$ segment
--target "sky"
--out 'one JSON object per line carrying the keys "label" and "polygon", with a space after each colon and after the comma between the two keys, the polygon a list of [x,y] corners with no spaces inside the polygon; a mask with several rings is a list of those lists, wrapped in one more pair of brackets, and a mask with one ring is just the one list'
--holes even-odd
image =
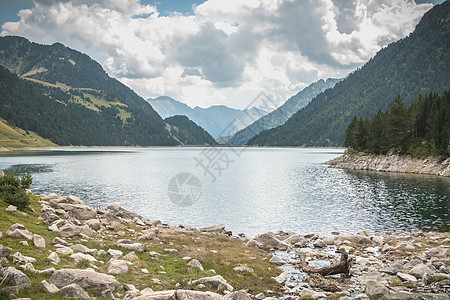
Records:
{"label": "sky", "polygon": [[248,106],[262,91],[278,106],[306,86],[320,79],[344,77],[362,65],[388,44],[410,34],[424,13],[443,0],[250,0],[186,0],[180,1],[170,0],[148,1],[140,0],[25,0],[10,1],[0,0],[0,16],[1,36],[18,35],[37,43],[50,44],[57,42],[87,54],[100,63],[110,76],[116,78],[134,90],[145,99],[160,96],[169,96],[192,106],[207,107],[220,104],[242,109]]}

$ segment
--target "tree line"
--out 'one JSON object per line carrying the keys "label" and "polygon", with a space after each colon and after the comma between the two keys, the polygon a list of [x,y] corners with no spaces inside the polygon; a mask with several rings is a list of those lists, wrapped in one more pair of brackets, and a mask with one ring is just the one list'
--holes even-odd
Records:
{"label": "tree line", "polygon": [[350,151],[354,151],[381,154],[393,153],[406,154],[418,157],[435,156],[442,156],[446,157],[450,156],[450,148],[449,144],[450,134],[450,90],[446,90],[442,95],[431,93],[426,97],[420,96],[408,108],[398,95],[392,107],[383,113],[380,109],[373,118],[363,117],[358,118],[355,116],[346,130],[345,145]]}

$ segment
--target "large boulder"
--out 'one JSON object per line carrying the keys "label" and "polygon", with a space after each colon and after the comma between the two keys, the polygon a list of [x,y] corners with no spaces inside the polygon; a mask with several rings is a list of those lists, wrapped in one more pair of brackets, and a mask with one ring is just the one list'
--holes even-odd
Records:
{"label": "large boulder", "polygon": [[92,219],[88,220],[84,223],[86,224],[93,230],[97,231],[101,229],[101,224],[99,220],[97,219]]}
{"label": "large boulder", "polygon": [[17,252],[12,255],[13,260],[14,265],[15,264],[19,264],[34,263],[36,262],[36,259],[32,257],[25,256],[18,252]]}
{"label": "large boulder", "polygon": [[32,240],[33,238],[33,234],[24,227],[24,225],[18,223],[14,223],[16,224],[11,225],[9,229],[6,232],[6,233],[9,237],[21,239],[25,239]]}
{"label": "large boulder", "polygon": [[117,245],[117,246],[133,251],[140,253],[140,252],[144,252],[147,250],[145,245],[140,243],[124,239],[118,240]]}
{"label": "large boulder", "polygon": [[77,284],[73,283],[66,286],[65,286],[59,290],[59,292],[64,298],[81,299],[91,299],[85,290]]}
{"label": "large boulder", "polygon": [[111,274],[127,274],[128,272],[128,262],[124,260],[116,259],[111,259],[108,263],[108,273]]}
{"label": "large boulder", "polygon": [[368,282],[367,283],[365,289],[365,294],[370,298],[380,298],[385,295],[388,295],[389,293],[389,289],[384,285],[376,281],[372,280]]}
{"label": "large boulder", "polygon": [[75,204],[71,204],[63,203],[59,205],[59,206],[67,212],[69,213],[69,215],[77,219],[82,220],[87,220],[95,218],[98,212],[94,209],[85,205]]}
{"label": "large boulder", "polygon": [[20,289],[24,288],[31,287],[31,282],[29,278],[22,272],[12,267],[8,267],[3,270],[3,279],[1,282],[2,285],[11,285],[16,286]]}
{"label": "large boulder", "polygon": [[214,233],[225,233],[225,225],[223,224],[219,224],[210,226],[206,227],[200,228],[198,229],[203,232]]}
{"label": "large boulder", "polygon": [[195,268],[201,271],[204,271],[204,269],[201,263],[196,259],[194,259],[190,260],[187,264],[188,268],[189,267]]}
{"label": "large boulder", "polygon": [[48,283],[46,280],[43,280],[39,285],[40,288],[46,293],[55,293],[59,291],[59,288],[57,287],[53,284]]}
{"label": "large boulder", "polygon": [[81,261],[86,260],[92,263],[99,261],[96,258],[88,254],[80,253],[74,253],[69,257],[75,260],[75,262],[79,262]]}
{"label": "large boulder", "polygon": [[46,244],[45,240],[42,236],[35,234],[33,236],[33,244],[38,248],[45,248],[46,246]]}
{"label": "large boulder", "polygon": [[267,250],[275,249],[276,250],[287,250],[291,248],[292,247],[288,244],[280,240],[274,233],[271,232],[265,233],[255,236],[254,240],[260,243],[260,248]]}
{"label": "large boulder", "polygon": [[114,291],[121,286],[119,282],[111,275],[104,274],[102,273],[98,273],[91,269],[82,270],[78,269],[62,269],[54,272],[50,279],[50,283],[55,284],[59,289],[70,284],[75,283],[87,291],[91,291],[96,295],[107,289]]}
{"label": "large boulder", "polygon": [[372,241],[369,237],[362,235],[356,234],[358,235],[343,235],[339,236],[336,238],[336,242],[341,243],[347,241],[354,244],[363,245],[372,245]]}
{"label": "large boulder", "polygon": [[419,279],[421,279],[427,274],[432,274],[433,272],[430,268],[423,264],[418,264],[408,272],[411,275]]}
{"label": "large boulder", "polygon": [[223,300],[251,300],[251,299],[248,294],[245,290],[239,290],[241,291],[236,291],[228,294],[223,297]]}
{"label": "large boulder", "polygon": [[84,203],[82,200],[75,196],[71,195],[63,197],[56,195],[47,195],[49,196],[42,197],[41,200],[46,202],[52,207],[57,209],[62,207],[59,205],[63,204],[84,205]]}
{"label": "large boulder", "polygon": [[66,238],[70,238],[80,234],[81,232],[81,227],[75,225],[67,224],[60,228],[60,232],[59,233],[61,237]]}
{"label": "large boulder", "polygon": [[234,288],[229,284],[227,282],[221,275],[217,275],[210,277],[206,277],[196,280],[192,281],[193,284],[206,284],[204,283],[210,284],[219,290],[221,290],[225,289],[232,292]]}
{"label": "large boulder", "polygon": [[11,251],[12,249],[8,247],[4,246],[0,244],[0,258],[3,257],[9,257],[11,253]]}

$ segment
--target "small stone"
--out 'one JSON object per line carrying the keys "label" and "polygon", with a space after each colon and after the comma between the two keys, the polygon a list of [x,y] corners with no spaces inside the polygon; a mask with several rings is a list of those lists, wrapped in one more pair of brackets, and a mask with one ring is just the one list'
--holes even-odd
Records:
{"label": "small stone", "polygon": [[381,297],[385,295],[389,294],[389,289],[384,285],[376,281],[370,280],[372,281],[367,282],[365,289],[365,294],[370,298]]}
{"label": "small stone", "polygon": [[[155,257],[162,257],[163,255],[159,253],[154,251],[150,251],[149,254],[150,256]],[[189,259],[191,259],[190,257]]]}
{"label": "small stone", "polygon": [[127,274],[128,272],[128,262],[124,260],[115,259],[111,259],[108,263],[108,273],[111,274]]}
{"label": "small stone", "polygon": [[45,248],[46,246],[45,240],[42,236],[35,234],[33,234],[33,244],[38,248]]}
{"label": "small stone", "polygon": [[323,248],[327,247],[327,244],[322,241],[321,239],[316,239],[318,240],[314,241],[313,246],[317,248]]}
{"label": "small stone", "polygon": [[29,246],[29,245],[28,241],[20,241],[19,244],[23,246]]}
{"label": "small stone", "polygon": [[397,277],[398,277],[403,281],[415,283],[417,282],[416,276],[415,278],[413,275],[407,274],[400,272],[397,273]]}
{"label": "small stone", "polygon": [[178,250],[177,249],[173,249],[167,248],[162,250],[167,253],[171,253],[178,252]]}
{"label": "small stone", "polygon": [[68,298],[85,299],[90,299],[89,295],[87,293],[83,288],[78,285],[74,283],[73,283],[63,287],[58,292],[64,297]]}
{"label": "small stone", "polygon": [[89,261],[90,262],[97,262],[98,260],[92,256],[88,254],[80,253],[74,253],[76,254],[72,254],[70,257],[76,261],[74,262],[79,262],[85,260]]}
{"label": "small stone", "polygon": [[145,274],[149,274],[149,273],[148,269],[141,269],[141,272]]}
{"label": "small stone", "polygon": [[52,264],[57,265],[60,263],[60,259],[57,253],[55,252],[51,252],[47,258],[48,259],[49,259]]}
{"label": "small stone", "polygon": [[39,285],[40,288],[46,293],[55,293],[59,291],[59,288],[57,287],[53,284],[48,283],[46,280],[43,280]]}
{"label": "small stone", "polygon": [[245,266],[236,266],[238,267],[234,267],[233,270],[235,271],[244,272],[248,272],[253,273],[254,271],[253,269]]}
{"label": "small stone", "polygon": [[131,262],[139,260],[138,256],[133,252],[130,252],[121,258],[124,260],[126,260]]}
{"label": "small stone", "polygon": [[16,223],[12,225],[11,225],[9,229],[6,232],[6,234],[10,237],[14,238],[32,240],[33,238],[33,234],[25,228],[22,224]]}
{"label": "small stone", "polygon": [[0,257],[9,257],[11,253],[12,249],[8,247],[1,245],[0,246]]}
{"label": "small stone", "polygon": [[110,249],[107,251],[107,255],[111,258],[115,259],[119,259],[123,256],[123,252],[119,250],[114,249]]}
{"label": "small stone", "polygon": [[191,259],[193,260],[190,260],[187,264],[188,267],[192,267],[197,269],[201,271],[204,271],[204,269],[201,263],[196,259]]}
{"label": "small stone", "polygon": [[9,205],[5,210],[9,212],[12,212],[17,211],[17,207],[13,205]]}
{"label": "small stone", "polygon": [[74,253],[73,249],[66,247],[60,247],[62,248],[58,248],[55,250],[58,254],[65,255],[70,255]]}
{"label": "small stone", "polygon": [[13,260],[13,263],[16,264],[34,263],[36,262],[36,259],[32,257],[29,257],[25,256],[18,252],[17,252],[12,256]]}

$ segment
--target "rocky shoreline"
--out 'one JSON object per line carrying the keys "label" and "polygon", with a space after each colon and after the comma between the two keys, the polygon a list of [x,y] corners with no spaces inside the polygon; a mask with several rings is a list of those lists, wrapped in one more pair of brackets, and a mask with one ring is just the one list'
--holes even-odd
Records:
{"label": "rocky shoreline", "polygon": [[[450,299],[450,233],[422,232],[372,235],[367,230],[351,236],[335,232],[326,237],[283,232],[265,233],[250,239],[242,234],[234,237],[222,224],[198,229],[181,226],[169,226],[128,211],[117,205],[112,205],[106,208],[86,206],[77,196],[41,195],[39,201],[40,211],[23,212],[12,206],[0,211],[0,217],[10,220],[27,221],[30,227],[43,226],[55,237],[50,241],[19,222],[9,224],[0,230],[0,298],[5,295],[13,300],[30,289],[46,295],[45,299],[76,298],[126,299],[181,300],[322,299]],[[165,285],[156,275],[170,272],[161,265],[164,260],[169,267],[174,257],[183,263],[191,277],[188,283],[172,282],[175,288],[165,289]],[[232,265],[233,276],[207,268],[213,255],[225,256],[226,251],[234,246],[231,242],[239,246],[231,256],[248,255],[248,263],[224,261],[220,264]],[[249,278],[271,272],[276,275],[271,280],[272,288],[253,294],[249,292],[252,287],[235,280]],[[330,275],[313,273],[319,268],[335,264],[345,256],[349,272]],[[201,251],[201,240],[217,250],[207,249],[207,255],[198,255],[198,259],[186,256],[178,259],[184,251],[195,254]],[[161,264],[157,269],[150,271],[143,261],[144,257]],[[135,284],[146,275],[144,282],[153,282],[138,289]],[[3,246],[3,241],[27,251],[25,255],[12,247]],[[150,251],[152,246],[161,246],[161,252]],[[39,282],[32,282],[34,275],[45,279]],[[44,257],[40,262],[33,255]],[[186,239],[177,244],[182,235]],[[263,270],[255,270],[263,263]]]}
{"label": "rocky shoreline", "polygon": [[325,163],[323,163],[331,167],[354,170],[363,170],[387,172],[426,174],[446,177],[450,177],[450,157],[445,159],[434,157],[430,157],[423,159],[413,157],[404,155],[381,155],[361,153],[348,153]]}

